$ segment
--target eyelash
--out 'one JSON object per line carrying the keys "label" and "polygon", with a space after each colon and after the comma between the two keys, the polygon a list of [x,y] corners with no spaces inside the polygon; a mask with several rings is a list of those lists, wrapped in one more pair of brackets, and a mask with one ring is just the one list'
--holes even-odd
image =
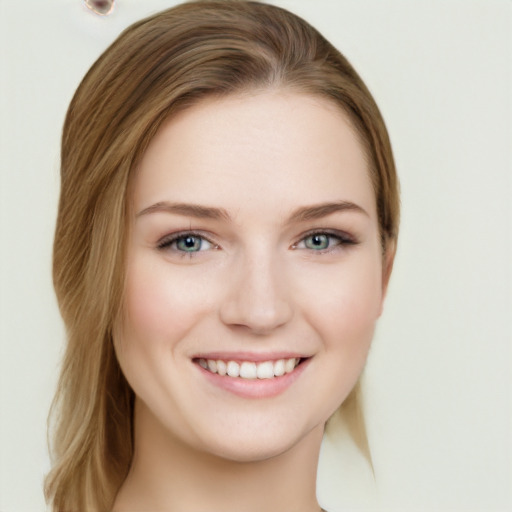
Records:
{"label": "eyelash", "polygon": [[219,246],[216,244],[203,234],[198,232],[190,231],[186,231],[184,232],[179,232],[165,237],[158,242],[157,247],[158,249],[163,250],[170,249],[177,253],[187,254],[191,255],[197,252],[203,252],[201,251],[186,251],[180,250],[176,248],[172,248],[172,245],[175,244],[181,240],[184,240],[188,238],[194,238],[199,239],[201,243],[206,242],[212,245],[215,250]]}
{"label": "eyelash", "polygon": [[[302,250],[309,250],[314,253],[319,254],[323,254],[345,247],[358,244],[359,242],[352,236],[344,232],[327,230],[316,230],[303,234],[298,242],[292,245],[292,248]],[[306,240],[315,236],[319,237],[324,236],[329,239],[329,246],[323,249],[314,249],[306,247],[298,247],[300,243],[305,243]],[[337,242],[331,245],[331,240],[335,240]]]}
{"label": "eyelash", "polygon": [[[352,245],[357,245],[359,242],[350,235],[344,232],[325,230],[317,230],[308,232],[302,235],[298,242],[294,243],[290,248],[300,250],[308,250],[314,253],[321,254],[327,253],[335,250],[341,247],[346,247]],[[213,250],[220,247],[202,233],[193,231],[185,231],[166,236],[158,242],[157,247],[160,251],[169,249],[182,255],[188,254],[190,256],[201,251],[201,245],[205,242],[212,245]],[[320,237],[324,236],[328,238],[328,246],[322,249],[314,249],[310,247],[298,247],[302,242],[305,245],[307,239],[315,236]],[[180,240],[184,240],[188,238],[194,238],[200,241],[199,250],[191,251],[181,250],[176,247],[172,248],[173,244],[177,244]],[[332,239],[337,242],[332,244]]]}

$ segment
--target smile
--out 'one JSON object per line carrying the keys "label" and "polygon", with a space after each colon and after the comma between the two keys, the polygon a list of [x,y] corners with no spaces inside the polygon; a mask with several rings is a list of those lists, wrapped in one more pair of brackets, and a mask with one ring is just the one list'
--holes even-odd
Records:
{"label": "smile", "polygon": [[292,358],[264,361],[260,362],[224,360],[198,358],[197,363],[204,369],[214,374],[225,377],[238,378],[250,380],[259,379],[273,379],[277,377],[281,377],[292,372],[297,367],[301,360],[300,358]]}
{"label": "smile", "polygon": [[198,354],[192,360],[195,366],[208,383],[223,391],[244,398],[255,399],[271,398],[283,393],[295,383],[306,370],[313,358],[309,355],[278,353],[264,355],[239,352],[234,353],[220,353]]}

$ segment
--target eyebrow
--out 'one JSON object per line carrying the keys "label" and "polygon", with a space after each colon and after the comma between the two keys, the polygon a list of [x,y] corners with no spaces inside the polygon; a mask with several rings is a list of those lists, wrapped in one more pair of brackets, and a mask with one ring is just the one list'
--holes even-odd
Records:
{"label": "eyebrow", "polygon": [[232,220],[225,209],[221,208],[208,207],[200,205],[185,203],[171,203],[164,201],[161,202],[158,202],[140,211],[136,216],[137,218],[151,213],[160,212],[172,213],[185,216],[189,216],[201,219],[213,219],[217,220],[221,219],[226,220]]}
{"label": "eyebrow", "polygon": [[287,222],[289,224],[296,222],[301,222],[311,220],[319,219],[338,212],[351,211],[361,213],[369,217],[368,212],[355,203],[348,201],[339,201],[337,202],[330,202],[299,208],[292,213]]}
{"label": "eyebrow", "polygon": [[[224,220],[231,221],[231,217],[226,209],[186,203],[172,203],[165,201],[160,201],[142,210],[135,216],[138,218],[144,215],[158,212],[162,212],[194,217],[200,219]],[[330,202],[297,208],[291,215],[285,223],[290,224],[297,222],[301,222],[323,218],[334,213],[348,211],[352,211],[361,213],[367,216],[370,216],[363,208],[355,203],[348,201],[340,201],[336,202]]]}

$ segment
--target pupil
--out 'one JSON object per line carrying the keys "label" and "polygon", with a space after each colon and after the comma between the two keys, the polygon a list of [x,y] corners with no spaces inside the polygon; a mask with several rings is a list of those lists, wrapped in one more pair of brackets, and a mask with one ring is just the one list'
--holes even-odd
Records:
{"label": "pupil", "polygon": [[199,250],[201,246],[201,239],[197,237],[193,236],[188,236],[181,238],[178,242],[178,248],[185,251],[190,252]]}
{"label": "pupil", "polygon": [[187,237],[185,240],[185,244],[187,248],[192,248],[194,247],[196,243],[195,238],[191,237]]}
{"label": "pupil", "polygon": [[318,235],[311,235],[306,245],[310,247],[308,248],[321,249],[325,249],[327,248],[329,244],[329,240],[328,236],[320,234],[316,234]]}

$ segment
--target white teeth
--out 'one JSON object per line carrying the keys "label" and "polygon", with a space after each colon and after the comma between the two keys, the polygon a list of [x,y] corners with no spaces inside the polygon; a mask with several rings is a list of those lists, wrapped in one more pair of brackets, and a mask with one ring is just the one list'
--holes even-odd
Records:
{"label": "white teeth", "polygon": [[257,378],[257,371],[256,364],[251,362],[243,362],[240,367],[240,377],[247,379],[253,379]]}
{"label": "white teeth", "polygon": [[221,360],[218,360],[217,363],[217,373],[222,376],[225,376],[227,373],[227,366],[225,362]]}
{"label": "white teeth", "polygon": [[284,375],[285,371],[285,363],[283,359],[276,361],[274,364],[274,375],[276,376],[280,376]]}
{"label": "white teeth", "polygon": [[292,372],[295,367],[296,362],[295,359],[287,359],[286,361],[285,359],[284,365],[285,373],[288,373]]}
{"label": "white teeth", "polygon": [[286,373],[291,373],[299,363],[300,359],[296,358],[281,359],[274,361],[266,361],[259,363],[245,361],[240,364],[234,361],[228,361],[208,359],[208,360],[202,358],[198,360],[199,365],[213,373],[217,373],[221,376],[238,377],[246,379],[270,379],[282,376]]}
{"label": "white teeth", "polygon": [[274,373],[273,364],[271,361],[266,361],[268,362],[264,362],[257,365],[257,378],[260,379],[269,379],[274,377]]}
{"label": "white teeth", "polygon": [[231,377],[239,377],[240,371],[240,365],[237,363],[233,361],[229,361],[227,364],[227,374]]}

